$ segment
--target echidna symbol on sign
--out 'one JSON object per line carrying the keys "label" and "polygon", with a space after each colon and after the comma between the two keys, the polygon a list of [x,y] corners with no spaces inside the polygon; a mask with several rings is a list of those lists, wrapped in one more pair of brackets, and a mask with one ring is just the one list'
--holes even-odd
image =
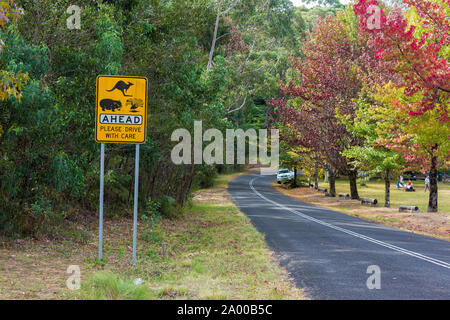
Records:
{"label": "echidna symbol on sign", "polygon": [[138,110],[136,109],[143,107],[143,103],[144,104],[142,99],[130,98],[132,99],[127,99],[126,103],[127,104],[125,105],[130,107],[130,112],[138,112]]}

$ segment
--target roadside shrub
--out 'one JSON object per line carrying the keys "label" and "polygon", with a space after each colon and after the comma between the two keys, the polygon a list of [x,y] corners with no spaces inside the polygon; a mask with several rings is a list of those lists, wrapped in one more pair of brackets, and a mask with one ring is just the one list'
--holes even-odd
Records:
{"label": "roadside shrub", "polygon": [[217,171],[215,167],[216,166],[202,166],[200,170],[198,171],[197,172],[195,179],[195,183],[200,189],[208,188],[212,187],[214,184],[214,179],[217,175]]}
{"label": "roadside shrub", "polygon": [[54,185],[57,192],[65,192],[70,195],[74,197],[78,197],[82,195],[83,191],[86,187],[84,180],[85,179],[82,170],[76,166],[75,162],[69,158],[67,154],[63,152],[59,152],[54,158],[53,163],[53,168],[54,172],[53,175]]}
{"label": "roadside shrub", "polygon": [[30,207],[26,206],[16,217],[15,225],[19,227],[18,232],[23,235],[28,236],[37,237],[45,235],[52,237],[58,237],[60,228],[63,224],[65,212],[57,213],[52,211],[52,205],[50,201],[40,196]]}
{"label": "roadside shrub", "polygon": [[293,179],[282,184],[282,185],[284,188],[289,189],[301,187],[307,187],[309,184],[308,180],[304,177],[297,176],[296,182],[296,186],[294,183],[294,179]]}
{"label": "roadside shrub", "polygon": [[73,240],[83,244],[88,244],[89,242],[92,238],[92,232],[89,231],[84,229],[76,229],[69,233],[69,235]]}
{"label": "roadside shrub", "polygon": [[159,242],[160,240],[160,228],[159,230],[161,220],[160,209],[161,207],[159,202],[154,201],[150,199],[146,203],[146,207],[144,213],[140,218],[144,221],[145,227],[144,233],[142,234],[142,238],[148,241]]}
{"label": "roadside shrub", "polygon": [[167,218],[174,218],[178,216],[182,213],[182,211],[180,207],[177,203],[175,199],[169,196],[165,195],[161,195],[158,199],[158,200],[160,204],[160,211],[161,215]]}

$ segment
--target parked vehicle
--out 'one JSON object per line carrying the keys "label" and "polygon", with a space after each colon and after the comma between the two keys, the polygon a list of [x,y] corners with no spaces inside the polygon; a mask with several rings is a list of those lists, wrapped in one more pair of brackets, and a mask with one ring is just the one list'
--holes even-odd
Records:
{"label": "parked vehicle", "polygon": [[277,183],[281,184],[282,182],[289,181],[293,179],[294,179],[294,173],[292,170],[288,169],[279,169],[277,173]]}

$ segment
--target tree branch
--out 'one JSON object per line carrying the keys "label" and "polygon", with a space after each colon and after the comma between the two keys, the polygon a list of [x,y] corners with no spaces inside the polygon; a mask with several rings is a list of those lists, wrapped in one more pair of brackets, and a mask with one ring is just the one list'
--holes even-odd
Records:
{"label": "tree branch", "polygon": [[243,108],[246,102],[248,96],[246,95],[243,102],[239,107],[229,111],[226,113],[229,114],[239,110]]}

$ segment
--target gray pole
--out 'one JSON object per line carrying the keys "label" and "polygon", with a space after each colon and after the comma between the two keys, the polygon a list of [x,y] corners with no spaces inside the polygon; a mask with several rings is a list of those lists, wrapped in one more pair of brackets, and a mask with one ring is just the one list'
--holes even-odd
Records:
{"label": "gray pole", "polygon": [[104,193],[103,195],[104,185],[104,143],[101,143],[100,167],[100,186],[99,207],[99,242],[98,255],[98,259],[102,259],[102,254],[103,232],[103,199]]}
{"label": "gray pole", "polygon": [[134,211],[133,232],[133,249],[132,264],[135,265],[136,263],[136,256],[137,234],[137,222],[138,200],[138,195],[139,173],[139,144],[136,144],[135,166],[135,176],[134,197]]}

